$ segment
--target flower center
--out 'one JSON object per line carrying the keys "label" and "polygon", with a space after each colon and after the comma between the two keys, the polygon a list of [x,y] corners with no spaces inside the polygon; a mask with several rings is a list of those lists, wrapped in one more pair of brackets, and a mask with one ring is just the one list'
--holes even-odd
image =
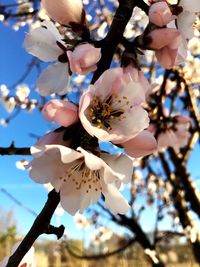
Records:
{"label": "flower center", "polygon": [[70,168],[66,171],[66,175],[67,175],[69,179],[72,179],[72,182],[75,184],[76,190],[85,190],[86,193],[89,193],[91,191],[96,192],[100,192],[103,190],[102,189],[99,170],[91,170],[86,166],[84,161],[82,160],[78,160],[74,166]]}
{"label": "flower center", "polygon": [[[103,103],[102,103],[98,97],[99,96],[94,96],[93,100],[92,100],[89,112],[89,115],[91,119],[92,124],[96,126],[98,128],[105,128],[108,130],[112,130],[111,123],[111,121],[117,118],[120,120],[124,118],[125,118],[124,113],[125,113],[125,109],[119,106],[116,106],[115,108],[115,103],[116,101],[113,101],[113,96],[111,95],[112,96],[108,96]],[[117,103],[122,103],[122,100],[118,99]],[[117,98],[119,97],[115,97],[115,100]]]}

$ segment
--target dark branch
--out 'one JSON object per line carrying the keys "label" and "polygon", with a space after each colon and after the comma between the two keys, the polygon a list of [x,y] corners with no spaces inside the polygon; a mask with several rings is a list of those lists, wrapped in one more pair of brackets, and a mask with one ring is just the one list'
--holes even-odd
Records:
{"label": "dark branch", "polygon": [[71,255],[76,258],[78,259],[85,260],[95,260],[104,258],[116,255],[117,254],[122,252],[132,245],[132,244],[137,241],[134,239],[129,240],[124,246],[123,246],[113,251],[107,253],[95,255],[80,255],[76,253],[72,250],[68,244],[66,246],[67,249],[70,254]]}
{"label": "dark branch", "polygon": [[59,239],[62,235],[64,231],[64,226],[60,226],[59,228],[54,227],[50,225],[50,222],[55,210],[57,207],[60,201],[60,194],[58,193],[54,190],[53,190],[48,194],[48,199],[44,207],[41,212],[36,219],[32,226],[30,230],[15,252],[10,258],[6,267],[17,267],[22,259],[23,259],[24,255],[28,252],[35,241],[40,235],[45,233],[48,234],[56,234]]}
{"label": "dark branch", "polygon": [[14,147],[13,143],[10,147],[0,147],[0,155],[4,156],[7,155],[11,155],[9,156],[16,155],[30,155],[30,148],[26,147],[18,148]]}

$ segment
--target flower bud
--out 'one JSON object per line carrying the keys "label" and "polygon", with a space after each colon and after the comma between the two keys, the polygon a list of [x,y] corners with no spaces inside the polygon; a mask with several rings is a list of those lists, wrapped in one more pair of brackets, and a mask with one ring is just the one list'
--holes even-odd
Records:
{"label": "flower bud", "polygon": [[166,25],[177,17],[171,13],[171,11],[166,2],[163,1],[161,2],[154,3],[153,6],[152,4],[149,10],[149,18],[150,22],[151,22],[156,25],[160,27],[162,27]]}
{"label": "flower bud", "polygon": [[81,0],[61,0],[57,1],[53,0],[42,0],[42,5],[43,7],[46,11],[50,18],[59,23],[65,25],[70,25],[71,22],[75,23],[80,24],[82,23],[83,7],[83,5]]}
{"label": "flower bud", "polygon": [[101,56],[101,49],[99,48],[95,48],[93,45],[89,44],[84,44],[77,46],[73,52],[72,51],[68,51],[67,54],[69,60],[70,66],[71,71],[74,73],[81,74],[79,75],[84,75],[92,71],[95,71],[96,69],[96,63],[100,60]]}
{"label": "flower bud", "polygon": [[56,123],[61,125],[62,126],[67,127],[74,123],[78,120],[78,109],[74,104],[69,101],[58,100],[54,99],[56,100],[51,100],[47,102],[43,108],[42,113],[45,119],[49,121],[53,121]]}

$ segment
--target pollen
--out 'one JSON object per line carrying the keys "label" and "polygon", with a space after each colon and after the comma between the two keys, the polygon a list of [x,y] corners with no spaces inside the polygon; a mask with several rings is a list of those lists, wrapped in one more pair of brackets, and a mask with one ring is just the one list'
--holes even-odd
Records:
{"label": "pollen", "polygon": [[112,130],[112,123],[118,121],[116,120],[120,121],[126,117],[124,116],[125,110],[125,106],[129,106],[129,101],[128,101],[126,96],[119,97],[119,96],[115,94],[116,95],[111,95],[106,97],[106,99],[102,102],[99,98],[98,96],[94,96],[89,109],[89,116],[92,124],[96,126],[97,128],[101,129]]}

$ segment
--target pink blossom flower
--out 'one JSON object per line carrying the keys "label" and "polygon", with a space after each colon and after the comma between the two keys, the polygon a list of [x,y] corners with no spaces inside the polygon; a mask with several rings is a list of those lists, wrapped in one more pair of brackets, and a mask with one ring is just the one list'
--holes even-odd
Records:
{"label": "pink blossom flower", "polygon": [[61,0],[57,1],[53,0],[42,0],[42,5],[51,19],[60,23],[60,24],[67,25],[73,22],[80,24],[81,24],[82,17],[83,11],[83,5],[81,0]]}
{"label": "pink blossom flower", "polygon": [[46,103],[42,110],[42,113],[44,117],[47,121],[53,121],[56,123],[61,125],[62,126],[67,127],[72,124],[75,123],[78,119],[78,109],[74,104],[69,101],[64,100],[60,100],[54,99],[55,100],[51,100]]}
{"label": "pink blossom flower", "polygon": [[32,147],[31,151],[34,158],[30,165],[30,175],[36,182],[44,184],[50,182],[61,196],[61,205],[66,211],[73,215],[79,210],[82,212],[91,202],[96,203],[101,195],[102,193],[105,197],[105,205],[115,213],[126,213],[129,207],[128,203],[118,190],[122,182],[126,183],[131,180],[132,170],[132,160],[125,155],[121,154],[115,155],[111,155],[104,153],[100,153],[100,157],[98,157],[80,147],[75,150],[59,145],[45,145],[47,146],[36,147]]}
{"label": "pink blossom flower", "polygon": [[148,35],[152,40],[149,46],[151,49],[155,49],[157,59],[161,66],[167,69],[171,69],[174,65],[182,63],[183,59],[187,56],[187,51],[185,46],[184,39],[180,32],[178,30],[169,28],[161,28],[163,29],[158,29],[154,30]]}
{"label": "pink blossom flower", "polygon": [[131,139],[124,143],[121,143],[126,152],[129,156],[137,158],[138,157],[142,157],[150,154],[154,152],[157,148],[157,144],[156,140],[153,135],[149,131],[145,130],[144,130],[135,137],[132,139]]}
{"label": "pink blossom flower", "polygon": [[116,68],[114,69],[110,69],[104,72],[98,80],[92,85],[89,88],[82,96],[80,100],[79,116],[83,126],[90,135],[95,136],[102,141],[111,141],[115,144],[125,142],[134,137],[143,130],[148,127],[149,123],[148,113],[143,109],[142,105],[145,101],[145,93],[146,87],[143,89],[143,83],[140,83],[140,80],[135,80],[134,77],[127,73],[124,73],[122,68]]}
{"label": "pink blossom flower", "polygon": [[[24,257],[18,266],[19,267],[36,267],[35,259],[34,258],[34,254],[35,250],[34,247],[31,247],[31,248]],[[9,258],[10,257],[5,257],[0,263],[0,267],[5,267],[7,265]],[[11,254],[11,255],[15,252],[18,247],[20,243],[21,242],[19,242],[15,244],[12,249]]]}
{"label": "pink blossom flower", "polygon": [[83,44],[78,46],[77,46],[73,52],[72,51],[68,51],[67,54],[69,60],[70,66],[71,71],[74,73],[81,74],[79,75],[84,75],[92,71],[96,70],[96,63],[100,60],[101,56],[101,49],[99,48],[95,48],[93,45],[89,44]]}
{"label": "pink blossom flower", "polygon": [[157,2],[151,5],[149,9],[149,18],[150,22],[151,22],[156,25],[160,27],[162,27],[166,25],[177,17],[171,13],[171,11],[168,5],[165,1],[160,1],[162,2]]}

